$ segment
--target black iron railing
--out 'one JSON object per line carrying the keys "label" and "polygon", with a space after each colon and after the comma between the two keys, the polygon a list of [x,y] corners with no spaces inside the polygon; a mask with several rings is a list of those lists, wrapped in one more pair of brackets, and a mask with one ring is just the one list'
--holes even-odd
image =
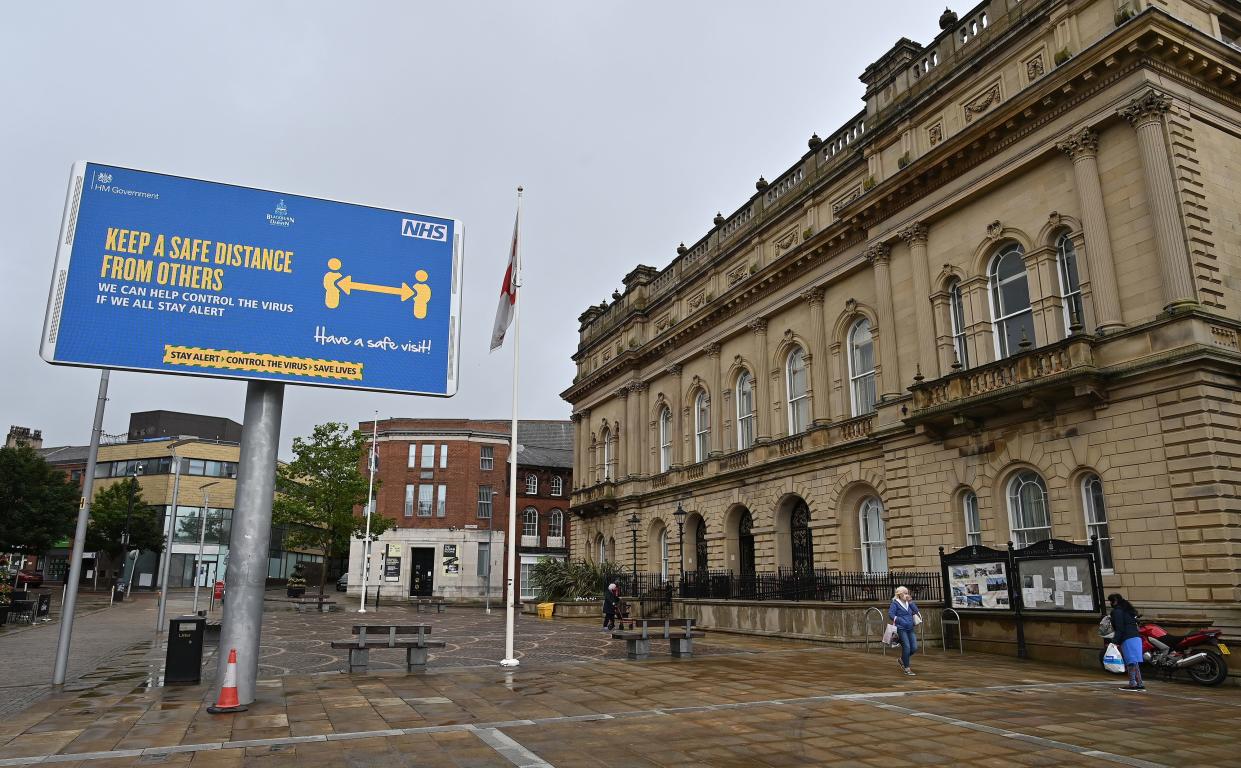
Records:
{"label": "black iron railing", "polygon": [[772,600],[850,602],[880,602],[890,600],[897,586],[906,586],[915,600],[930,602],[943,601],[940,574],[932,572],[890,572],[878,573],[844,572],[832,569],[817,569],[810,571],[780,569],[775,572],[761,572],[738,574],[728,571],[701,571],[684,573],[676,593],[682,598],[767,601]]}

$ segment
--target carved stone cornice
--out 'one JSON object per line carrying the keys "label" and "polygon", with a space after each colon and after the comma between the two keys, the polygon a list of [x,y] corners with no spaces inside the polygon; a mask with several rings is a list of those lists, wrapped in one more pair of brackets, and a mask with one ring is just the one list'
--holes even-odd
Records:
{"label": "carved stone cornice", "polygon": [[800,297],[812,306],[820,305],[824,302],[825,294],[825,289],[821,287],[814,287],[802,292]]}
{"label": "carved stone cornice", "polygon": [[645,382],[637,381],[639,382],[633,382],[628,385],[628,389],[632,392],[637,393],[641,393],[647,390],[649,385]]}
{"label": "carved stone cornice", "polygon": [[899,236],[910,246],[917,244],[926,245],[928,237],[928,227],[924,224],[920,222],[916,222],[899,232]]}
{"label": "carved stone cornice", "polygon": [[873,265],[878,264],[882,264],[886,265],[890,259],[890,248],[887,244],[881,243],[875,243],[866,249],[863,254],[867,261]]}
{"label": "carved stone cornice", "polygon": [[1134,98],[1128,106],[1118,111],[1119,115],[1127,120],[1135,127],[1139,126],[1154,120],[1159,120],[1171,107],[1172,101],[1167,95],[1153,89],[1147,89],[1144,93]]}
{"label": "carved stone cornice", "polygon": [[629,390],[628,386],[622,386],[616,390],[613,394],[616,397],[620,399],[627,399],[629,394]]}
{"label": "carved stone cornice", "polygon": [[682,374],[682,366],[679,364],[675,364],[668,366],[665,370],[665,372],[675,377],[680,377]]}
{"label": "carved stone cornice", "polygon": [[575,424],[579,424],[585,417],[583,413],[579,411],[573,411],[570,416],[570,420]]}
{"label": "carved stone cornice", "polygon": [[757,318],[748,322],[747,326],[758,335],[765,335],[768,327],[768,320],[764,318]]}
{"label": "carved stone cornice", "polygon": [[721,353],[721,345],[717,342],[713,342],[703,347],[701,351],[709,357],[712,358],[718,358]]}
{"label": "carved stone cornice", "polygon": [[1070,135],[1056,144],[1057,149],[1061,150],[1075,160],[1097,156],[1099,137],[1097,133],[1089,128],[1085,128]]}

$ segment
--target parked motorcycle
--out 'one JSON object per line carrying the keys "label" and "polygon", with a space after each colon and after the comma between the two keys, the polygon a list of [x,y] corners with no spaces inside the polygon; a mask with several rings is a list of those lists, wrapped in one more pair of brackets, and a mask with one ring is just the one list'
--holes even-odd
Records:
{"label": "parked motorcycle", "polygon": [[[1144,663],[1170,677],[1175,671],[1184,670],[1195,682],[1212,687],[1221,683],[1227,678],[1227,665],[1224,657],[1231,655],[1226,644],[1219,639],[1222,633],[1219,629],[1197,630],[1183,636],[1172,635],[1158,625],[1151,622],[1139,622],[1139,634],[1142,640]],[[1103,665],[1104,649],[1099,655],[1101,665]],[[1104,637],[1110,641],[1115,634],[1105,634]]]}

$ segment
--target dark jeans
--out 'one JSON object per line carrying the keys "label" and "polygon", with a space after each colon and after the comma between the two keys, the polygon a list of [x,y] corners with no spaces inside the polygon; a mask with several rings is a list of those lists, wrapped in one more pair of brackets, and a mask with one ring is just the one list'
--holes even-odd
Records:
{"label": "dark jeans", "polygon": [[615,629],[615,611],[605,610],[604,614],[603,625],[604,629]]}
{"label": "dark jeans", "polygon": [[910,660],[917,650],[917,643],[914,629],[908,629],[898,628],[897,631],[902,648],[901,661],[903,667],[908,668],[910,664]]}

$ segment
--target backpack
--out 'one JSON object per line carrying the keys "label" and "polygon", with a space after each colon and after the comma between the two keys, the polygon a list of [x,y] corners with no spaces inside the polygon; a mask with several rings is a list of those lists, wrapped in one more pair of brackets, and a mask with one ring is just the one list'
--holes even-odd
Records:
{"label": "backpack", "polygon": [[1111,638],[1114,634],[1114,629],[1112,621],[1110,617],[1105,615],[1099,622],[1098,633],[1105,638]]}

